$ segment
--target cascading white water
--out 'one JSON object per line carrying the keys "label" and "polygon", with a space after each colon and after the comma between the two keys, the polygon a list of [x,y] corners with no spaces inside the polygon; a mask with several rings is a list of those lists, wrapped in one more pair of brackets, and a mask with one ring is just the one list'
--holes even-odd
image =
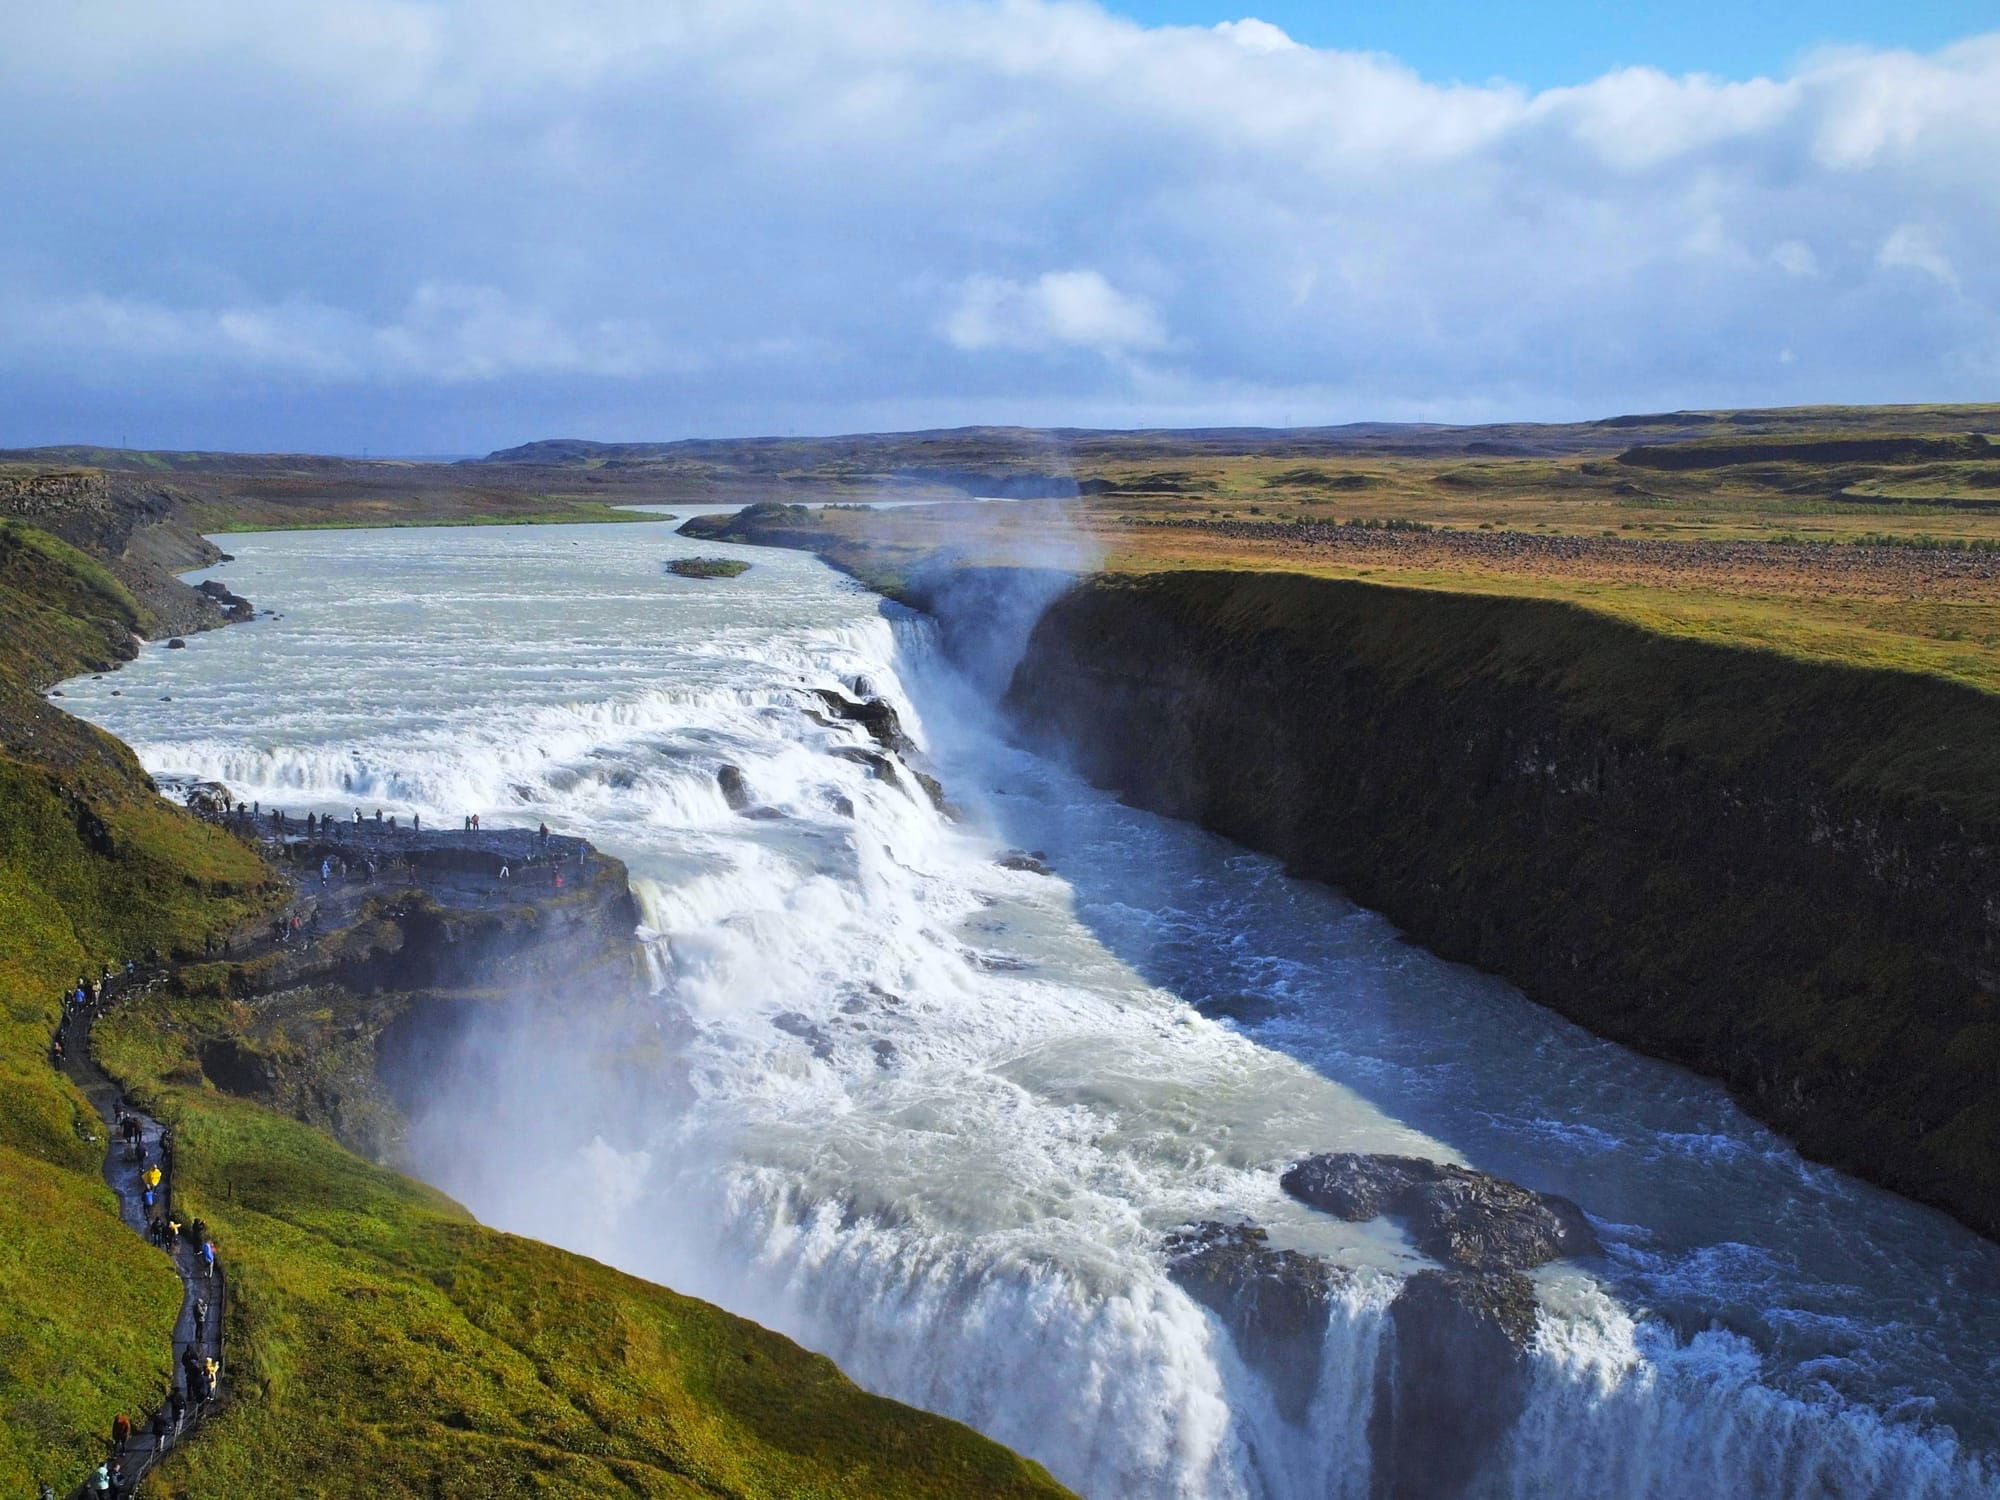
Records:
{"label": "cascading white water", "polygon": [[[1469,1492],[1497,1496],[1938,1496],[2000,1493],[1981,1455],[1997,1441],[1987,1393],[2000,1366],[2000,1252],[1938,1216],[1801,1161],[1711,1086],[1588,1037],[1499,984],[1424,955],[1372,915],[1202,832],[1130,810],[1002,738],[918,621],[795,554],[741,551],[754,570],[736,581],[675,580],[659,564],[696,549],[659,526],[269,535],[237,540],[231,584],[284,613],[69,687],[69,703],[131,741],[153,771],[213,778],[269,805],[552,824],[627,860],[680,1054],[670,1083],[609,1090],[593,1022],[546,995],[572,1046],[489,1044],[470,1088],[419,1123],[422,1170],[492,1222],[568,1245],[747,1313],[828,1352],[867,1386],[971,1421],[1093,1496],[1367,1496],[1376,1361],[1398,1278],[1425,1263],[1392,1226],[1335,1223],[1283,1196],[1278,1171],[1312,1150],[1391,1150],[1465,1161],[1582,1202],[1607,1246],[1603,1264],[1537,1272],[1542,1314],[1526,1410]],[[1343,1268],[1309,1409],[1294,1421],[1222,1327],[1166,1274],[1162,1236],[1187,1221],[1243,1217]],[[892,784],[844,752],[873,746],[802,691],[865,678],[896,705],[966,817],[943,818],[906,774]],[[715,777],[733,764],[768,817],[733,813]],[[1057,878],[997,866],[1003,846],[1045,850]],[[598,1131],[611,1092],[621,1128]]]}

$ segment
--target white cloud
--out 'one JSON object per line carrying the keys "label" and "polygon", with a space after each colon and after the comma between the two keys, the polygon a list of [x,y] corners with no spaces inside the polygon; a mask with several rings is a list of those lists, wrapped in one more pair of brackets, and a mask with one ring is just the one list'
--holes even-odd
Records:
{"label": "white cloud", "polygon": [[1799,240],[1787,240],[1775,245],[1770,254],[1771,262],[1787,274],[1796,277],[1810,277],[1819,274],[1818,258],[1810,246]]}
{"label": "white cloud", "polygon": [[1877,264],[1887,269],[1906,269],[1921,273],[1948,287],[1956,288],[1960,285],[1957,271],[1938,245],[1933,233],[1922,225],[1904,224],[1895,228],[1882,243],[1876,255]]}
{"label": "white cloud", "polygon": [[1298,48],[1299,44],[1278,26],[1256,18],[1246,18],[1239,20],[1217,23],[1212,29],[1245,50],[1255,53],[1268,53],[1288,51]]}
{"label": "white cloud", "polygon": [[[400,424],[421,449],[427,422],[480,423],[495,443],[544,431],[803,430],[910,420],[1322,420],[1371,415],[1553,415],[1686,404],[1983,396],[2000,340],[2000,34],[1926,54],[1845,50],[1810,56],[1786,77],[1732,82],[1632,67],[1564,90],[1432,84],[1392,58],[1301,47],[1265,21],[1148,29],[1079,0],[572,0],[191,0],[167,8],[73,0],[0,9],[0,196],[35,208],[0,220],[0,441],[27,441],[67,413],[167,402],[212,425],[187,440],[229,442],[272,382],[360,392],[341,420]],[[369,433],[305,435],[358,447]]]}
{"label": "white cloud", "polygon": [[968,351],[1003,350],[1041,352],[1061,348],[1084,348],[1104,355],[1159,349],[1167,341],[1156,314],[1145,300],[1119,292],[1099,271],[1085,269],[1047,272],[1028,284],[984,274],[967,278],[944,325],[944,336],[957,348]]}

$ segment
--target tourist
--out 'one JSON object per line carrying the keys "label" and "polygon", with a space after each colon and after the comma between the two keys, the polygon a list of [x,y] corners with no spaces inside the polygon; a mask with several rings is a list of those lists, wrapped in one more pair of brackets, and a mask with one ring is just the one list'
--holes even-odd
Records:
{"label": "tourist", "polygon": [[379,807],[375,810],[374,819],[378,825],[382,823],[383,819],[383,815],[382,811]]}
{"label": "tourist", "polygon": [[112,1500],[124,1500],[128,1492],[122,1458],[114,1456],[109,1462],[110,1496]]}
{"label": "tourist", "polygon": [[182,1428],[186,1410],[186,1401],[179,1384],[175,1384],[170,1391],[168,1406],[171,1416],[171,1426],[176,1437]]}
{"label": "tourist", "polygon": [[168,1435],[169,1422],[166,1410],[163,1406],[153,1414],[150,1423],[150,1433],[152,1438],[154,1451],[156,1455],[164,1449]]}
{"label": "tourist", "polygon": [[110,1497],[112,1485],[108,1462],[99,1466],[89,1482],[91,1488],[99,1496]]}
{"label": "tourist", "polygon": [[128,1445],[131,1434],[131,1422],[125,1414],[119,1413],[114,1419],[112,1426],[112,1441],[116,1452],[123,1453]]}
{"label": "tourist", "polygon": [[330,884],[332,873],[332,862],[330,856],[322,859],[321,874],[323,886]]}
{"label": "tourist", "polygon": [[215,1248],[213,1242],[205,1239],[201,1242],[201,1252],[205,1278],[212,1280],[214,1275],[216,1257]]}
{"label": "tourist", "polygon": [[191,1308],[196,1341],[200,1343],[205,1337],[205,1327],[207,1315],[207,1304],[204,1299],[196,1298]]}
{"label": "tourist", "polygon": [[421,819],[419,814],[413,812],[411,825],[413,832],[421,832]]}
{"label": "tourist", "polygon": [[477,813],[473,813],[471,820],[473,831],[479,831],[481,826],[480,817]]}

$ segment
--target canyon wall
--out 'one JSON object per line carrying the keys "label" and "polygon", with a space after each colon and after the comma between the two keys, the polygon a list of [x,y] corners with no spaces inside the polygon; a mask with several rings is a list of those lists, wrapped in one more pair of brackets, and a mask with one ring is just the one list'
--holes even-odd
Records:
{"label": "canyon wall", "polygon": [[1192,820],[1340,887],[1435,951],[1496,973],[1593,1031],[1725,1081],[1745,1106],[1816,1157],[1946,1209],[1987,1234],[2000,1234],[2000,773],[2000,700],[1936,678],[1853,669],[1656,635],[1562,603],[1425,592],[1283,574],[1189,572],[1091,579],[1057,598],[1035,625],[1007,696],[1019,724],[1139,807]]}

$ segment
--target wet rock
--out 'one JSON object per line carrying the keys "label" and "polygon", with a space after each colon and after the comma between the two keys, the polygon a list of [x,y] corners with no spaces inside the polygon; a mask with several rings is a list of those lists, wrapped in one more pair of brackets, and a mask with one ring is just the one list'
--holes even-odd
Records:
{"label": "wet rock", "polygon": [[232,800],[227,788],[218,783],[210,781],[198,781],[189,786],[184,795],[185,805],[194,812],[210,815],[220,815],[227,812]]}
{"label": "wet rock", "polygon": [[743,812],[750,808],[753,801],[744,776],[739,768],[730,764],[725,764],[716,770],[716,780],[728,806],[734,811]]}
{"label": "wet rock", "polygon": [[815,1058],[825,1060],[833,1054],[833,1043],[823,1028],[800,1013],[794,1012],[785,1012],[771,1018],[775,1028],[806,1042]]}
{"label": "wet rock", "polygon": [[897,1060],[897,1050],[893,1042],[886,1039],[876,1039],[871,1044],[871,1049],[878,1067],[886,1069],[894,1066]]}
{"label": "wet rock", "polygon": [[1305,1420],[1317,1389],[1332,1295],[1344,1275],[1318,1257],[1269,1247],[1267,1231],[1253,1224],[1204,1221],[1172,1233],[1165,1243],[1169,1274],[1196,1300],[1215,1313],[1228,1328],[1242,1358],[1269,1384],[1281,1413],[1294,1423]]}
{"label": "wet rock", "polygon": [[1277,1013],[1277,1003],[1268,996],[1241,992],[1205,997],[1196,1002],[1197,1009],[1205,1015],[1221,1017],[1248,1026],[1259,1025]]}
{"label": "wet rock", "polygon": [[943,815],[956,819],[960,816],[959,811],[946,799],[942,785],[938,779],[923,770],[912,768],[910,773],[926,794],[935,809]]}
{"label": "wet rock", "polygon": [[840,816],[851,819],[856,816],[856,810],[853,802],[845,793],[835,792],[829,797],[829,804],[834,812]]}
{"label": "wet rock", "polygon": [[1418,1158],[1375,1154],[1333,1153],[1306,1158],[1285,1172],[1281,1183],[1291,1197],[1356,1223],[1387,1214],[1404,1220],[1413,1243],[1425,1254],[1448,1266],[1485,1271],[1526,1270],[1558,1258],[1593,1255],[1600,1249],[1582,1210],[1567,1198],[1539,1193],[1486,1173]]}
{"label": "wet rock", "polygon": [[185,649],[187,643],[182,637],[176,636],[168,639],[166,643],[166,649]]}
{"label": "wet rock", "polygon": [[1531,1282],[1518,1272],[1425,1271],[1408,1279],[1389,1310],[1391,1328],[1378,1357],[1369,1433],[1373,1467],[1371,1491],[1376,1500],[1448,1500],[1463,1495],[1495,1458],[1500,1446],[1525,1407],[1530,1379],[1527,1352],[1535,1328],[1535,1300]]}
{"label": "wet rock", "polygon": [[759,805],[742,810],[741,815],[748,819],[760,821],[779,821],[784,819],[786,815],[782,810],[768,805]]}
{"label": "wet rock", "polygon": [[872,678],[864,673],[852,678],[848,685],[856,698],[866,700],[880,696]]}
{"label": "wet rock", "polygon": [[220,581],[211,579],[197,585],[198,591],[222,606],[226,619],[235,622],[247,621],[254,618],[256,611],[249,601],[236,594]]}
{"label": "wet rock", "polygon": [[852,746],[837,747],[830,752],[839,757],[866,766],[873,778],[899,788],[902,782],[893,761],[887,756],[879,752]]}
{"label": "wet rock", "polygon": [[1045,856],[1039,851],[1032,853],[1016,849],[1010,849],[1000,853],[995,862],[1002,868],[1045,876],[1053,873],[1045,862]]}
{"label": "wet rock", "polygon": [[817,688],[811,690],[836,719],[857,724],[885,749],[901,754],[914,750],[914,744],[901,729],[899,718],[894,707],[881,697],[871,697],[856,701],[834,690]]}
{"label": "wet rock", "polygon": [[898,1007],[905,1003],[903,998],[872,983],[866,983],[851,992],[841,1001],[840,1009],[845,1014],[859,1014],[879,1006]]}

